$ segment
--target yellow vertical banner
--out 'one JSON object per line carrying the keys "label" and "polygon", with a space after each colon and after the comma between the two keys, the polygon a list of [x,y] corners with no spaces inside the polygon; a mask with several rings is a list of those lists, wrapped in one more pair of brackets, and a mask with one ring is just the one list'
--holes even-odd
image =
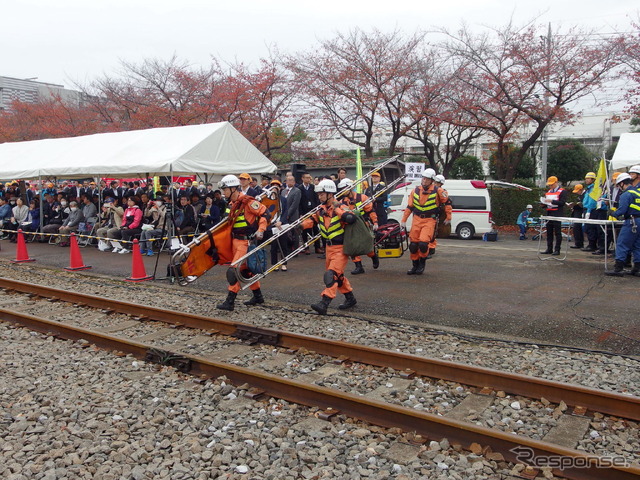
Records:
{"label": "yellow vertical banner", "polygon": [[161,187],[160,182],[160,177],[158,176],[154,176],[153,179],[153,192],[155,196],[155,192],[160,191]]}
{"label": "yellow vertical banner", "polygon": [[[357,147],[356,154],[356,179],[358,179],[362,178],[362,166],[360,149],[361,148]],[[358,184],[357,187],[357,191],[358,193],[362,193],[362,184]]]}
{"label": "yellow vertical banner", "polygon": [[594,183],[594,187],[590,193],[590,197],[597,202],[601,199],[606,189],[607,181],[607,176],[605,160],[604,158],[600,161],[596,177],[596,179]]}

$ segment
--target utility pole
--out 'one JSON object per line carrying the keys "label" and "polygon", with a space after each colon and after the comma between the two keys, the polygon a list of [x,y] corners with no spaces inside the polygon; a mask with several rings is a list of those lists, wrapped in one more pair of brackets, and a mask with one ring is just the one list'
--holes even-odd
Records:
{"label": "utility pole", "polygon": [[[541,171],[541,178],[540,183],[542,187],[546,187],[547,171],[548,145],[548,125],[546,125],[542,133],[542,148]],[[550,78],[550,74],[551,36],[551,25],[549,22],[547,36],[542,38],[545,40],[546,52],[546,61],[547,65],[546,80],[547,84],[544,93],[545,109],[548,108],[549,94],[548,96]]]}

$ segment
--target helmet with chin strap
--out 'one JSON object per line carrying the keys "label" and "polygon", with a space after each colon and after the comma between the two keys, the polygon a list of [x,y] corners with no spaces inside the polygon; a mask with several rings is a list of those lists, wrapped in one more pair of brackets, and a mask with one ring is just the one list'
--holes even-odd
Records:
{"label": "helmet with chin strap", "polygon": [[228,188],[232,188],[240,186],[240,182],[238,178],[234,175],[225,175],[218,183],[218,188],[221,189]]}
{"label": "helmet with chin strap", "polygon": [[323,179],[325,180],[322,180],[316,185],[314,189],[316,193],[320,193],[324,192],[329,193],[336,193],[337,189],[335,183],[331,180],[327,179]]}

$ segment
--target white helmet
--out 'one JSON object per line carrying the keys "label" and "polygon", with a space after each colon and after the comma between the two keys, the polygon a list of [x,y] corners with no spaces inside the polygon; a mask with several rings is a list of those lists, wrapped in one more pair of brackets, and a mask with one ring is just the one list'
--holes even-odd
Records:
{"label": "white helmet", "polygon": [[437,175],[435,175],[434,178],[435,181],[441,184],[444,184],[445,182],[445,178],[443,175],[439,174]]}
{"label": "white helmet", "polygon": [[628,173],[633,173],[640,174],[640,165],[634,165],[629,169]]}
{"label": "white helmet", "polygon": [[[617,185],[623,181],[626,180],[631,180],[631,176],[627,173],[621,173],[617,178],[615,182],[616,186]],[[640,171],[640,168],[639,169]]]}
{"label": "white helmet", "polygon": [[220,189],[237,187],[240,186],[240,182],[238,178],[234,175],[225,175],[218,183],[218,188]]}
{"label": "white helmet", "polygon": [[431,168],[426,168],[422,173],[422,177],[425,178],[434,179],[434,178],[436,174],[435,170]]}
{"label": "white helmet", "polygon": [[325,180],[322,180],[316,185],[314,189],[316,193],[326,192],[329,193],[336,193],[337,189],[335,183],[331,180],[327,179],[323,179]]}
{"label": "white helmet", "polygon": [[344,188],[348,188],[350,189],[353,185],[354,182],[350,179],[349,178],[345,178],[341,180],[338,185],[338,188],[342,189]]}

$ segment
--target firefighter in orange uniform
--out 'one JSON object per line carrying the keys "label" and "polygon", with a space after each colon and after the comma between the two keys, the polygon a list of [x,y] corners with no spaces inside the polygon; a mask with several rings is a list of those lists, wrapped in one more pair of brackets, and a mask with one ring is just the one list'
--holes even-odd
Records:
{"label": "firefighter in orange uniform", "polygon": [[310,307],[321,315],[325,315],[331,302],[336,296],[337,289],[346,296],[343,304],[339,305],[338,309],[346,309],[354,306],[357,302],[354,296],[350,282],[344,275],[344,270],[350,258],[343,253],[344,229],[345,224],[353,224],[356,220],[355,214],[343,208],[342,204],[334,198],[338,188],[332,180],[324,179],[315,186],[315,191],[318,195],[321,205],[320,210],[311,217],[303,222],[303,228],[312,228],[313,222],[317,223],[322,237],[326,240],[327,244],[325,253],[326,257],[326,271],[324,275],[325,288],[322,293],[322,300]]}
{"label": "firefighter in orange uniform", "polygon": [[[413,213],[413,221],[409,237],[410,241],[409,248],[412,267],[406,274],[410,275],[419,275],[423,274],[427,257],[429,252],[429,245],[435,237],[440,206],[446,204],[448,200],[448,195],[446,191],[436,186],[434,182],[435,170],[428,168],[423,171],[421,184],[409,193],[408,202],[401,221],[401,226],[406,229],[406,222],[409,216]],[[451,220],[451,211],[445,211],[445,224],[449,224]]]}
{"label": "firefighter in orange uniform", "polygon": [[[364,194],[358,193],[352,190],[353,181],[347,178],[339,181],[338,190],[348,189],[350,192],[341,199],[342,204],[348,209],[363,216],[367,215],[374,232],[378,230],[378,219],[373,207],[373,203],[370,203],[361,209],[361,205],[368,200],[368,196]],[[360,256],[352,257],[356,268],[350,273],[354,275],[365,273]],[[376,270],[379,266],[379,258],[374,250],[366,255],[372,259],[373,267]]]}
{"label": "firefighter in orange uniform", "polygon": [[[445,204],[440,207],[439,216],[440,217],[444,215],[445,219],[451,219],[452,209],[452,204],[451,200],[448,196],[446,189],[442,188],[445,181],[445,177],[439,174],[434,176],[434,184],[438,187],[440,187],[443,192],[447,193],[447,200]],[[436,252],[437,242],[437,235],[435,235],[433,241],[429,243],[429,253],[427,259],[431,258]],[[436,231],[438,231],[438,225],[436,225]]]}
{"label": "firefighter in orange uniform", "polygon": [[[258,240],[262,239],[268,224],[268,215],[266,206],[255,199],[241,192],[239,179],[233,175],[226,175],[218,184],[219,188],[229,203],[229,220],[232,224],[232,240],[233,262],[247,253],[249,244],[249,237],[254,234]],[[241,288],[236,276],[235,269],[231,266],[227,271],[228,295],[225,301],[216,307],[222,310],[233,311],[236,297]],[[256,282],[250,286],[254,296],[249,300],[244,302],[245,305],[251,306],[264,303],[264,299],[260,289],[260,283]],[[244,263],[237,268],[246,269],[245,276],[250,276],[247,267]]]}

